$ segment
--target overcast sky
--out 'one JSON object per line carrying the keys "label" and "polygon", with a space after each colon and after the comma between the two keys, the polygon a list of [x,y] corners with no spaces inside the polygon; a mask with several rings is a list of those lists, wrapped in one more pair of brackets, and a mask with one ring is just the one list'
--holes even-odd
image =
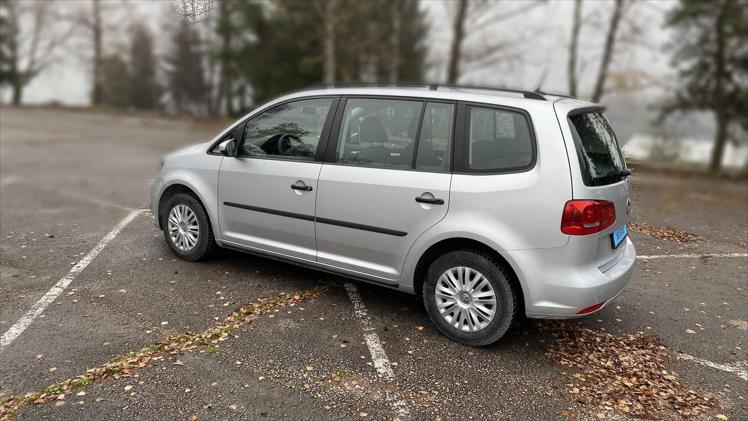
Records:
{"label": "overcast sky", "polygon": [[[573,0],[550,0],[515,18],[498,21],[494,17],[528,5],[524,0],[506,0],[492,3],[478,13],[472,14],[464,51],[466,57],[460,82],[535,89],[541,82],[543,90],[567,92],[567,53],[571,27]],[[640,1],[631,5],[622,23],[616,53],[611,69],[612,79],[618,80],[637,75],[657,82],[653,88],[636,92],[642,97],[652,99],[662,91],[662,86],[673,79],[668,55],[662,53],[662,48],[671,35],[662,28],[664,12],[673,5],[673,1]],[[86,60],[87,54],[83,39],[72,39],[59,53],[59,59],[31,82],[23,94],[26,103],[45,103],[53,101],[67,104],[87,105],[90,91],[90,72]],[[585,0],[583,4],[583,25],[580,38],[580,91],[582,95],[591,91],[598,68],[602,47],[612,8],[612,1]],[[454,3],[436,0],[424,0],[420,5],[427,13],[430,31],[427,36],[429,68],[428,79],[442,81],[446,72],[446,60],[451,37],[451,17],[454,12]],[[159,36],[158,50],[162,53],[166,48],[163,28],[166,17],[174,12],[168,0],[156,1],[131,1],[124,6],[108,5],[110,18],[120,23],[135,19],[146,21]],[[119,40],[120,49],[124,43],[123,33],[127,26],[121,25],[117,32],[106,35]],[[64,6],[71,9],[88,6],[88,2],[67,1]],[[4,92],[3,99],[7,100],[9,92]],[[354,8],[355,1],[347,5]]]}

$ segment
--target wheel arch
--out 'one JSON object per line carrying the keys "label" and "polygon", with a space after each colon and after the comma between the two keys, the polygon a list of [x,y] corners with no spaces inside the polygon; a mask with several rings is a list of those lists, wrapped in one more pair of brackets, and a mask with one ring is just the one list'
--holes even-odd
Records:
{"label": "wheel arch", "polygon": [[158,206],[158,215],[156,215],[157,221],[159,228],[163,230],[162,222],[165,210],[166,212],[165,206],[170,198],[177,194],[184,193],[193,196],[203,208],[205,210],[208,221],[213,230],[214,236],[217,232],[211,212],[204,200],[197,192],[197,190],[185,183],[176,182],[169,185],[164,189],[159,197]]}
{"label": "wheel arch", "polygon": [[507,258],[494,248],[481,241],[475,239],[464,237],[450,237],[438,241],[428,247],[420,256],[415,266],[413,273],[413,288],[415,293],[418,297],[422,297],[422,290],[425,276],[430,264],[440,256],[450,251],[467,249],[487,254],[496,259],[509,276],[509,280],[518,295],[518,301],[521,307],[518,310],[518,314],[525,315],[525,289],[516,269]]}

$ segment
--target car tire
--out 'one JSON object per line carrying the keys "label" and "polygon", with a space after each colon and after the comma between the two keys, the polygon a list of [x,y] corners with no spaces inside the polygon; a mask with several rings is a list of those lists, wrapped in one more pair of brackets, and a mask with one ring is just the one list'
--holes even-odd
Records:
{"label": "car tire", "polygon": [[[216,247],[215,240],[207,213],[201,204],[194,196],[184,193],[178,193],[168,199],[165,205],[161,225],[167,243],[172,250],[179,258],[190,261],[197,261],[209,257]],[[183,223],[181,230],[174,231],[174,222]],[[198,227],[196,233],[194,227]],[[184,217],[179,219],[180,214]]]}
{"label": "car tire", "polygon": [[[443,254],[432,262],[426,274],[422,290],[424,305],[430,318],[438,330],[447,337],[461,344],[472,346],[484,346],[492,344],[502,338],[517,319],[518,303],[518,295],[511,283],[507,271],[495,258],[486,253],[472,250],[458,250]],[[491,296],[495,303],[491,306]]]}

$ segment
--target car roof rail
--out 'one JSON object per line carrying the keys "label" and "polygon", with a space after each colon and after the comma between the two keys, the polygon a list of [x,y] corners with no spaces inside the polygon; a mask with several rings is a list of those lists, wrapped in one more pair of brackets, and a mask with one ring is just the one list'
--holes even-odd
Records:
{"label": "car roof rail", "polygon": [[541,95],[546,95],[572,99],[580,99],[576,96],[570,95],[569,94],[565,94],[550,92],[541,91],[540,89],[539,89],[535,91],[535,92]]}
{"label": "car roof rail", "polygon": [[306,89],[321,89],[344,88],[369,87],[372,88],[381,87],[426,88],[430,90],[435,91],[441,88],[460,90],[477,90],[503,92],[519,94],[528,99],[543,100],[547,100],[542,92],[505,88],[486,86],[454,84],[446,84],[407,82],[395,82],[391,83],[337,83],[322,85],[317,85],[311,86]]}
{"label": "car roof rail", "polygon": [[524,98],[531,99],[541,100],[545,101],[547,99],[540,93],[531,91],[515,89],[497,87],[474,85],[448,84],[432,84],[427,86],[432,90],[437,90],[440,88],[454,89],[469,90],[481,90],[512,93],[524,95]]}

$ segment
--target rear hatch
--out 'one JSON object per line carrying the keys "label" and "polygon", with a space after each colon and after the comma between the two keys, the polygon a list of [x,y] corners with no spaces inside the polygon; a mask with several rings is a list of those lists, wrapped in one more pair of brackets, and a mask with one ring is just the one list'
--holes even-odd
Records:
{"label": "rear hatch", "polygon": [[627,229],[630,207],[629,197],[630,189],[629,174],[616,136],[601,107],[587,108],[569,110],[558,117],[566,120],[573,142],[574,153],[569,151],[570,164],[574,166],[575,156],[578,166],[571,171],[578,175],[573,182],[573,199],[578,200],[595,200],[612,202],[615,209],[615,220],[610,226],[594,234],[579,236],[575,242],[582,245],[586,257],[592,258],[601,270],[605,271],[614,265],[626,244]]}

